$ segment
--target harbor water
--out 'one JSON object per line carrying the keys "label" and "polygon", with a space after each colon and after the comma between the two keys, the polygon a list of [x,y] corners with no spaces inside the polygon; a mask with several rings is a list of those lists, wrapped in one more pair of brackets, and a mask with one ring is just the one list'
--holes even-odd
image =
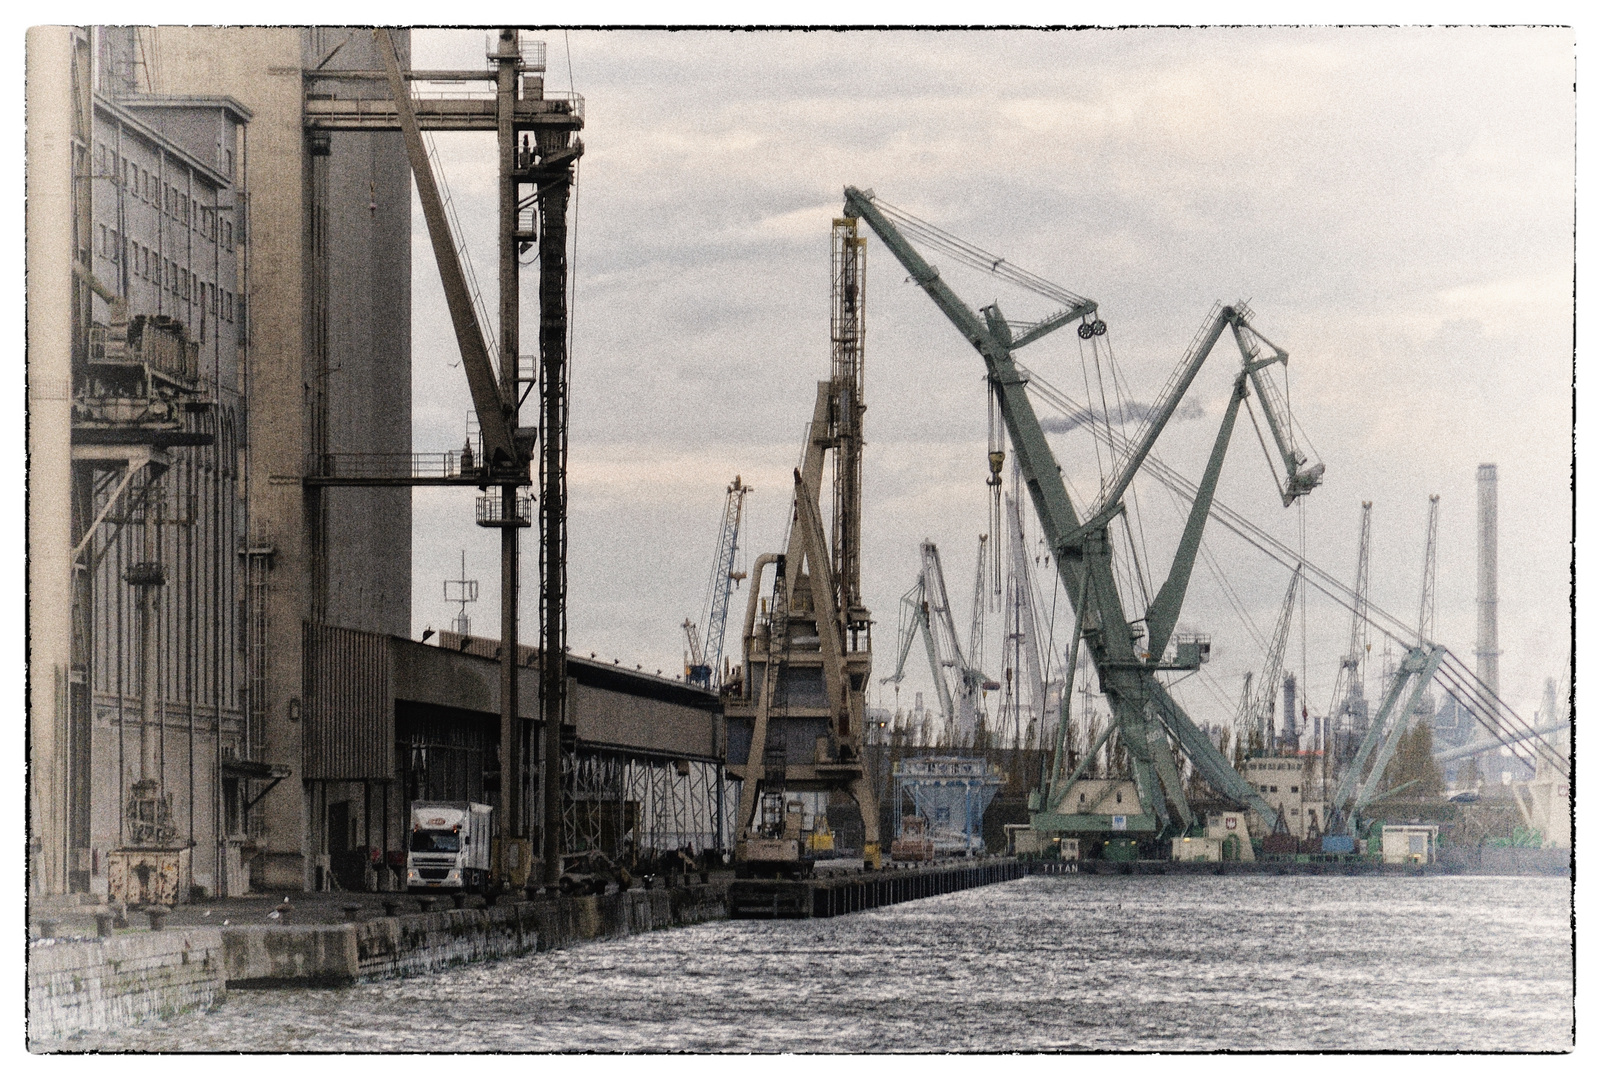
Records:
{"label": "harbor water", "polygon": [[1574,1018],[1569,881],[1558,878],[1466,877],[1137,877],[1080,875],[1030,878],[826,920],[717,923],[640,935],[425,976],[338,989],[235,992],[216,1010],[77,1039],[63,1049],[233,1051],[989,1052],[1103,1050],[1562,1050],[1572,1046]]}

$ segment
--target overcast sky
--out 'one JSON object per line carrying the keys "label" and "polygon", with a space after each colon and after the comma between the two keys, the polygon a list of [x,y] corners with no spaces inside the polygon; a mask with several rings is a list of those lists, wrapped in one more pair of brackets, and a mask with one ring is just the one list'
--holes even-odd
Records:
{"label": "overcast sky", "polygon": [[[1574,150],[1573,37],[1571,30],[1221,29],[962,33],[549,32],[549,87],[583,93],[587,122],[577,202],[571,459],[570,641],[574,652],[675,674],[683,664],[682,619],[699,616],[726,484],[737,472],[751,485],[745,557],[782,546],[792,470],[818,381],[828,376],[829,230],[846,184],[861,187],[1100,304],[1119,369],[1137,400],[1156,394],[1214,301],[1250,300],[1258,329],[1290,353],[1290,405],[1328,475],[1303,503],[1306,557],[1347,580],[1354,576],[1360,501],[1373,500],[1372,601],[1410,623],[1417,617],[1427,496],[1441,495],[1437,637],[1471,665],[1475,630],[1475,466],[1494,461],[1500,470],[1502,695],[1530,718],[1546,677],[1563,677],[1568,659]],[[977,536],[987,528],[983,364],[875,239],[869,240],[864,590],[876,621],[877,676],[893,665],[898,599],[916,577],[918,542],[939,543],[964,633]],[[449,625],[440,582],[458,575],[461,549],[482,588],[474,629],[497,632],[498,536],[472,525],[471,490],[414,492],[414,626]],[[414,447],[459,447],[469,402],[420,213],[414,213]],[[1205,566],[1198,567],[1180,627],[1212,634],[1213,662],[1180,693],[1198,721],[1229,719],[1243,671],[1261,667],[1261,650]],[[439,135],[447,176],[493,310],[494,156],[489,136]],[[1219,496],[1295,547],[1303,514],[1280,507],[1257,439],[1244,421],[1236,431]],[[1220,348],[1191,394],[1199,406],[1165,432],[1156,453],[1198,479],[1238,360]],[[1313,714],[1326,710],[1350,617],[1314,592],[1286,660],[1306,680]],[[1262,634],[1272,626],[1290,573],[1214,526],[1208,541]],[[1147,481],[1136,492],[1153,576],[1164,578],[1182,518],[1162,487]],[[1083,399],[1080,342],[1067,329],[1019,354],[1041,376]],[[1045,316],[1051,305],[932,258],[971,307],[998,300],[1013,319]],[[482,64],[483,31],[417,32],[412,37],[416,67]],[[1091,494],[1100,483],[1092,442],[1081,432],[1051,436],[1072,487]],[[534,529],[527,531],[523,638],[535,635]],[[901,699],[931,684],[914,665]],[[739,594],[726,648],[738,652]],[[530,317],[523,352],[537,351]]]}

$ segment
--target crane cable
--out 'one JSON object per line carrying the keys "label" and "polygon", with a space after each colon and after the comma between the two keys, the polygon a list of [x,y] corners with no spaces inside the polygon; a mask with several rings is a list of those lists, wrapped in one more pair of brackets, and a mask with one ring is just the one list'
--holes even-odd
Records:
{"label": "crane cable", "polygon": [[[1347,610],[1357,614],[1360,609],[1351,589],[1330,573],[1297,557],[1293,549],[1214,497],[1209,516],[1262,553],[1290,569],[1300,562],[1304,571],[1303,588],[1307,583]],[[1442,669],[1453,663],[1459,670],[1453,674],[1466,686],[1476,688],[1472,694],[1455,694],[1459,703],[1489,728],[1505,735],[1497,719],[1482,717],[1471,702],[1475,697],[1490,706],[1490,711],[1508,716],[1511,733],[1520,741],[1530,741],[1554,755],[1554,749],[1496,693],[1490,690],[1448,648]],[[1033,391],[1069,418],[1081,416],[1086,410],[1032,370],[1019,363],[1019,372],[1026,377]],[[1415,638],[1415,631],[1369,600],[1365,622],[1390,640],[1404,644]],[[1146,467],[1165,485],[1182,497],[1193,500],[1197,494],[1195,485],[1152,453],[1145,458]],[[1566,775],[1566,760],[1552,762]],[[1121,437],[1114,435],[1113,449]]]}

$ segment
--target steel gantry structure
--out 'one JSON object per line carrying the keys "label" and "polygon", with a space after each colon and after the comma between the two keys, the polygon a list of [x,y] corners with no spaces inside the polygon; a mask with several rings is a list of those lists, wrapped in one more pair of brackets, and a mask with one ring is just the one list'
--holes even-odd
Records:
{"label": "steel gantry structure", "polygon": [[[763,553],[753,561],[745,624],[741,692],[725,698],[729,773],[742,782],[735,856],[742,864],[792,864],[802,858],[801,842],[785,826],[787,793],[847,793],[858,804],[863,822],[863,859],[878,865],[878,804],[860,752],[865,725],[866,687],[871,671],[871,617],[861,599],[860,504],[864,401],[865,240],[858,234],[855,218],[835,219],[832,234],[831,378],[818,384],[812,419],[807,429],[801,467],[795,470],[790,534],[784,553]],[[827,453],[833,452],[833,529],[825,528],[819,502]],[[770,565],[774,572],[766,619],[757,620],[763,573]],[[758,801],[779,811],[757,818]]]}
{"label": "steel gantry structure", "polygon": [[[374,29],[382,71],[308,71],[304,122],[313,153],[329,131],[356,130],[402,132],[474,407],[481,444],[478,454],[411,455],[404,462],[323,455],[311,463],[302,482],[313,498],[329,487],[474,486],[487,493],[477,500],[477,523],[501,531],[500,833],[495,874],[504,883],[523,885],[532,867],[529,840],[532,808],[523,804],[526,787],[542,771],[540,827],[543,885],[555,886],[561,871],[562,772],[559,733],[566,720],[566,662],[567,208],[582,143],[575,135],[583,126],[582,98],[573,93],[545,93],[542,43],[526,51],[516,29],[498,30],[484,70],[406,71],[388,29]],[[498,336],[482,324],[423,131],[494,131],[498,149]],[[519,563],[518,530],[532,525],[526,494],[537,455],[540,534],[540,719],[543,730],[542,770],[532,762],[517,701]],[[538,376],[523,376],[520,365],[521,315],[520,252],[532,245],[539,249]],[[410,83],[443,81],[493,83],[493,91],[473,97],[413,98]],[[332,79],[387,86],[388,97],[313,94],[313,84]],[[540,425],[522,427],[518,410],[534,382],[539,387]]]}
{"label": "steel gantry structure", "polygon": [[[1278,815],[1235,770],[1156,678],[1157,671],[1197,669],[1206,651],[1206,642],[1179,641],[1173,661],[1166,659],[1237,414],[1253,387],[1262,403],[1286,470],[1280,492],[1287,505],[1319,484],[1324,467],[1310,465],[1291,440],[1288,417],[1276,395],[1264,389],[1263,368],[1287,361],[1287,355],[1252,329],[1244,305],[1219,307],[1191,346],[1115,473],[1109,475],[1097,503],[1083,518],[1070,500],[1060,469],[1042,431],[1013,353],[1057,328],[1077,321],[1085,339],[1105,331],[1092,300],[1050,286],[1064,309],[1037,324],[1014,328],[993,303],[977,313],[963,302],[903,234],[900,224],[924,238],[939,237],[948,251],[963,242],[877,200],[871,192],[845,188],[845,213],[864,219],[909,274],[981,356],[1024,481],[1076,619],[1074,651],[1081,634],[1115,718],[1106,731],[1117,730],[1133,765],[1141,812],[1114,823],[1111,816],[1062,813],[1061,801],[1071,783],[1059,784],[1060,756],[1050,769],[1031,821],[1041,831],[1105,832],[1120,824],[1127,832],[1149,835],[1194,824],[1169,737],[1188,756],[1205,781],[1223,797],[1255,810],[1271,828]],[[1145,613],[1143,634],[1129,619],[1114,574],[1108,525],[1123,513],[1122,497],[1213,346],[1225,331],[1232,331],[1243,362],[1167,579]]]}

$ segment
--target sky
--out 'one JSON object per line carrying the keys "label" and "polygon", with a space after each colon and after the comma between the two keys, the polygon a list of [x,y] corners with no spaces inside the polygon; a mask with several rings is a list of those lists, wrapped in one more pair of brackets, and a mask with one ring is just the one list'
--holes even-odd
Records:
{"label": "sky", "polygon": [[[573,651],[673,675],[683,668],[683,619],[700,618],[726,486],[736,473],[751,485],[742,561],[783,546],[791,480],[818,380],[828,377],[829,233],[846,185],[858,186],[1099,304],[1118,371],[1135,401],[1153,397],[1216,301],[1249,300],[1260,332],[1287,351],[1290,409],[1327,477],[1296,509],[1280,506],[1261,450],[1243,418],[1232,442],[1218,497],[1347,582],[1354,577],[1360,502],[1372,500],[1371,601],[1411,625],[1417,617],[1428,495],[1441,495],[1436,637],[1471,665],[1475,631],[1475,467],[1499,465],[1501,693],[1527,719],[1548,677],[1563,678],[1569,658],[1574,248],[1574,37],[1572,29],[1234,29],[968,32],[547,31],[548,87],[585,96],[584,151],[576,196],[570,473],[569,638]],[[863,588],[875,621],[875,703],[895,705],[893,690],[876,684],[893,664],[899,598],[915,581],[919,541],[938,543],[964,633],[978,534],[987,530],[983,363],[874,237],[868,241]],[[1212,662],[1178,693],[1198,721],[1229,720],[1244,671],[1257,669],[1291,573],[1214,526],[1207,544],[1249,613],[1248,628],[1204,565],[1197,568],[1179,627],[1212,635]],[[498,536],[472,524],[471,490],[417,489],[414,493],[414,631],[450,623],[441,583],[459,576],[462,551],[482,597],[470,610],[476,632],[498,631]],[[413,442],[417,451],[460,447],[469,402],[420,211],[413,210]],[[490,136],[439,134],[440,156],[491,311],[494,303],[494,154]],[[1219,348],[1155,453],[1194,480],[1215,437],[1238,354]],[[1286,651],[1315,715],[1326,710],[1350,626],[1347,612],[1313,592]],[[1180,509],[1154,480],[1134,492],[1148,574],[1162,581],[1182,524]],[[1021,362],[1081,401],[1088,369],[1071,328],[1020,352]],[[1049,302],[931,256],[970,307],[998,301],[1013,320],[1051,314]],[[416,67],[481,65],[483,31],[414,31]],[[1050,436],[1072,490],[1092,494],[1100,484],[1094,445],[1082,430]],[[534,531],[525,534],[524,640],[535,635]],[[736,653],[744,593],[736,593],[726,651]],[[932,684],[910,664],[900,703]],[[1379,660],[1369,665],[1369,697],[1379,695]],[[535,352],[531,314],[522,351]]]}

